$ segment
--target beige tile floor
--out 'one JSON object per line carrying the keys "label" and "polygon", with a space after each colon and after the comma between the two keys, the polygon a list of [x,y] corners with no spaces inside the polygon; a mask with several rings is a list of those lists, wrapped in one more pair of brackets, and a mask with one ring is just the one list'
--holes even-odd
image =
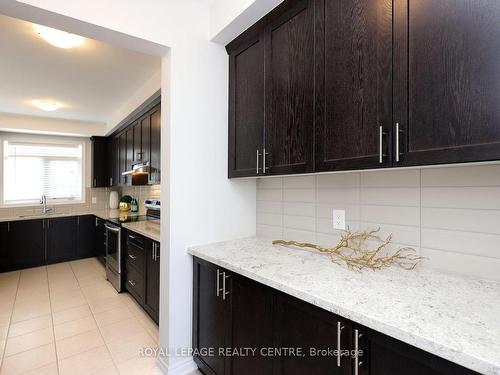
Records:
{"label": "beige tile floor", "polygon": [[82,260],[0,274],[0,375],[16,375],[20,374],[45,375],[59,374],[82,375],[86,374],[107,375],[130,375],[161,374],[155,366],[156,359],[140,357],[139,347],[156,347],[158,340],[158,327],[135,302],[130,295],[123,293],[119,295],[105,279],[105,270],[95,258]]}

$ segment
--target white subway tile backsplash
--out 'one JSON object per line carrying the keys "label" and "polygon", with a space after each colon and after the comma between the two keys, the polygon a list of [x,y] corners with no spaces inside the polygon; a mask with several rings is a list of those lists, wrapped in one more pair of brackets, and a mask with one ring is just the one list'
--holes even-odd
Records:
{"label": "white subway tile backsplash", "polygon": [[473,255],[500,259],[500,235],[447,230],[423,228],[421,240],[423,247]]}
{"label": "white subway tile backsplash", "polygon": [[315,217],[300,216],[296,216],[284,215],[283,218],[283,226],[286,228],[296,229],[310,231],[315,231]]}
{"label": "white subway tile backsplash", "polygon": [[257,201],[257,212],[266,213],[282,214],[283,212],[283,203],[281,202],[269,201]]}
{"label": "white subway tile backsplash", "polygon": [[273,214],[267,213],[257,212],[257,224],[280,226],[283,224],[283,216],[280,214]]}
{"label": "white subway tile backsplash", "polygon": [[434,168],[422,169],[422,187],[443,186],[448,187],[471,186],[500,186],[500,165],[479,165],[475,166],[464,166],[443,168]]}
{"label": "white subway tile backsplash", "polygon": [[424,262],[424,266],[452,273],[495,280],[500,280],[500,274],[498,271],[500,268],[500,260],[498,259],[451,252],[426,248],[421,248],[421,255],[428,259]]}
{"label": "white subway tile backsplash", "polygon": [[361,190],[361,204],[368,205],[406,206],[411,206],[416,207],[420,206],[420,189],[415,187],[407,188],[394,188],[390,187],[380,188],[363,188]]}
{"label": "white subway tile backsplash", "polygon": [[361,173],[361,186],[366,187],[420,187],[420,171],[415,169],[416,170],[402,170],[380,171],[369,171]]}
{"label": "white subway tile backsplash", "polygon": [[316,233],[312,231],[296,230],[297,229],[285,228],[283,230],[283,239],[290,241],[305,242],[315,243],[316,239]]}
{"label": "white subway tile backsplash", "polygon": [[474,232],[496,234],[500,234],[500,210],[482,210],[460,209],[432,208],[422,208],[422,228],[429,228],[446,229],[467,232]]}
{"label": "white subway tile backsplash", "polygon": [[316,182],[317,188],[347,188],[358,187],[360,184],[360,173],[342,173],[340,174],[324,174],[316,176]]}
{"label": "white subway tile backsplash", "polygon": [[314,189],[314,182],[315,184],[314,176],[292,176],[283,179],[283,188],[286,189]]}
{"label": "white subway tile backsplash", "polygon": [[258,179],[257,182],[257,188],[260,189],[274,189],[278,188],[280,189],[282,188],[282,184],[283,178],[279,177],[271,177],[273,178]]}
{"label": "white subway tile backsplash", "polygon": [[422,207],[428,207],[453,208],[482,209],[500,209],[500,186],[493,186],[489,187],[436,187],[426,187],[422,188]]}
{"label": "white subway tile backsplash", "polygon": [[322,188],[317,190],[317,203],[334,203],[353,204],[357,204],[359,201],[359,188],[332,188],[330,189]]}
{"label": "white subway tile backsplash", "polygon": [[324,246],[334,246],[339,242],[341,231],[333,229],[333,208],[346,210],[346,224],[354,231],[380,227],[380,236],[393,235],[393,247],[410,246],[429,258],[422,265],[446,271],[481,277],[500,279],[500,191],[500,165],[480,165],[416,169],[355,172],[259,179],[257,185],[257,232],[259,236],[318,243]]}
{"label": "white subway tile backsplash", "polygon": [[313,189],[284,189],[283,192],[283,200],[289,202],[314,202],[315,196],[315,190]]}
{"label": "white subway tile backsplash", "polygon": [[282,199],[282,193],[283,193],[281,189],[269,189],[265,188],[267,189],[258,189],[257,192],[257,201],[281,201]]}
{"label": "white subway tile backsplash", "polygon": [[373,223],[380,223],[413,226],[419,226],[420,222],[420,207],[392,206],[385,206],[365,205],[361,207],[361,221]]}
{"label": "white subway tile backsplash", "polygon": [[258,224],[256,230],[257,236],[260,237],[274,239],[282,239],[283,237],[283,231],[282,227],[263,225]]}
{"label": "white subway tile backsplash", "polygon": [[314,203],[294,202],[284,202],[283,205],[283,213],[286,215],[309,216],[313,217],[314,215],[315,217],[315,207]]}

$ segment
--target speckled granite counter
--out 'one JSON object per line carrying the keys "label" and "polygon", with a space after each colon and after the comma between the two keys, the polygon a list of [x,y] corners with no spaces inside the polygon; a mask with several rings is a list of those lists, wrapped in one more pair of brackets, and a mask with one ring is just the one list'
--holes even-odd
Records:
{"label": "speckled granite counter", "polygon": [[122,224],[122,227],[135,232],[139,234],[147,237],[159,242],[160,240],[160,226],[159,221],[147,220],[149,221],[143,221],[126,223]]}
{"label": "speckled granite counter", "polygon": [[500,286],[498,282],[459,277],[423,269],[409,271],[393,268],[375,272],[371,271],[355,272],[333,263],[328,256],[308,250],[273,246],[270,239],[249,238],[189,248],[188,253],[308,302],[463,366],[484,374],[500,374]]}

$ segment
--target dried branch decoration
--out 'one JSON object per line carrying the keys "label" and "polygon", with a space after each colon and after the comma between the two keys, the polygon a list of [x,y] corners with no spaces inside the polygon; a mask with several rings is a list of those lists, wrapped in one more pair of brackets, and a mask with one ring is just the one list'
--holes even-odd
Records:
{"label": "dried branch decoration", "polygon": [[[272,245],[295,246],[305,248],[311,248],[323,253],[329,254],[333,262],[338,264],[345,263],[349,268],[360,271],[366,268],[376,270],[395,265],[411,271],[424,258],[417,255],[415,249],[408,247],[400,247],[393,255],[387,254],[386,247],[392,240],[392,234],[384,239],[377,234],[381,228],[359,232],[352,232],[348,229],[342,234],[340,242],[334,248],[326,248],[315,244],[292,241],[274,240]],[[375,242],[375,247],[372,251],[366,246],[368,241]]]}

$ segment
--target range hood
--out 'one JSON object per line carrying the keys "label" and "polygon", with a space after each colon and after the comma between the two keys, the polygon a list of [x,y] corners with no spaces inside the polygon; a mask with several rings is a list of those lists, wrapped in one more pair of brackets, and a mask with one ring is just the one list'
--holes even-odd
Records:
{"label": "range hood", "polygon": [[131,176],[132,178],[132,185],[147,185],[149,181],[149,173],[150,171],[149,162],[145,162],[147,163],[142,163],[136,164],[132,166],[132,170],[130,170],[123,172],[122,173],[123,176]]}

